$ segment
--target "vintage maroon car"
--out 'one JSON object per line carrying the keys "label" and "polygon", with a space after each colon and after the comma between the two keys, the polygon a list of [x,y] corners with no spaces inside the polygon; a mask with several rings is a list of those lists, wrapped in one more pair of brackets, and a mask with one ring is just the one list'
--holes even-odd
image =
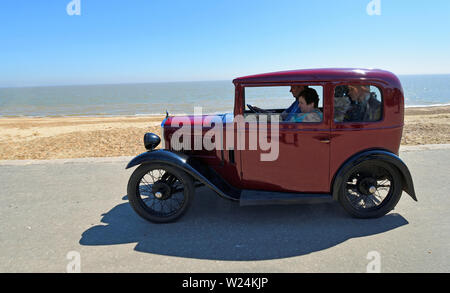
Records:
{"label": "vintage maroon car", "polygon": [[[127,188],[130,204],[139,215],[152,222],[168,222],[177,219],[185,212],[192,200],[197,186],[206,186],[224,198],[238,202],[242,205],[285,204],[310,202],[339,201],[347,212],[358,218],[371,218],[383,216],[395,207],[404,191],[417,201],[411,176],[407,167],[398,156],[404,121],[404,99],[402,87],[398,78],[392,73],[376,69],[311,69],[277,72],[241,77],[234,80],[235,90],[234,113],[219,115],[169,116],[161,123],[163,148],[155,149],[162,140],[156,135],[147,132],[144,137],[144,144],[148,151],[136,157],[128,164],[127,169],[139,165],[131,176]],[[315,119],[306,119],[305,104],[314,108]],[[259,106],[251,105],[252,101],[262,102]],[[308,96],[318,97],[313,104]]]}

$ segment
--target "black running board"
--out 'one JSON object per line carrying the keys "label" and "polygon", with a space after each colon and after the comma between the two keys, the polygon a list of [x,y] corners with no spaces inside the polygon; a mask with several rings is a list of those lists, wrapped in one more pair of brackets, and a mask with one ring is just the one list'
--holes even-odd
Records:
{"label": "black running board", "polygon": [[333,202],[332,194],[313,194],[291,193],[285,193],[264,191],[252,190],[242,190],[240,198],[240,206],[270,205],[280,205],[297,204],[301,204],[322,203]]}

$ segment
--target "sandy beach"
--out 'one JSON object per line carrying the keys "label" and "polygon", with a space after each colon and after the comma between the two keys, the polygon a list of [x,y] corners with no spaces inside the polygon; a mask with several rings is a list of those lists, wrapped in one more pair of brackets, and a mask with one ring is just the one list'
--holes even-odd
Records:
{"label": "sandy beach", "polygon": [[[143,147],[142,138],[145,132],[153,132],[160,135],[160,124],[165,116],[130,116],[121,117],[60,117],[28,118],[24,117],[16,118],[0,118],[0,160],[47,159],[98,157],[133,156],[145,151]],[[441,144],[450,144],[450,106],[443,106],[439,107],[406,108],[405,123],[402,141],[402,145]]]}

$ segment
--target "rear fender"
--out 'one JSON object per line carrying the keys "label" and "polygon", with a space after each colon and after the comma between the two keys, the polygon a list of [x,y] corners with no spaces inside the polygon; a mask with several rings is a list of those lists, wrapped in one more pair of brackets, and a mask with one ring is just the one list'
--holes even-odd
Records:
{"label": "rear fender", "polygon": [[232,187],[210,168],[199,163],[193,160],[187,155],[184,153],[165,150],[160,149],[143,153],[137,156],[130,161],[126,167],[128,169],[138,165],[144,164],[159,163],[166,164],[180,169],[187,173],[197,180],[217,193],[223,198],[231,200],[239,200],[240,191]]}
{"label": "rear fender", "polygon": [[416,201],[418,201],[415,192],[412,178],[408,168],[404,162],[396,155],[390,152],[382,150],[369,150],[357,154],[352,157],[343,164],[336,173],[333,180],[333,188],[332,192],[334,200],[338,200],[339,191],[339,187],[342,183],[344,174],[350,169],[355,166],[364,161],[369,160],[380,160],[388,163],[393,166],[398,170],[401,175],[402,179],[402,189]]}

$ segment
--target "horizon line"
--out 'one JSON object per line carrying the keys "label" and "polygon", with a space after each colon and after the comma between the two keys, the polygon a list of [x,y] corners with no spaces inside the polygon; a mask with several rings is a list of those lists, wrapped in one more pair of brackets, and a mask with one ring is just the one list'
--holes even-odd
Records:
{"label": "horizon line", "polygon": [[[28,88],[51,87],[59,87],[82,86],[100,86],[123,85],[129,85],[152,84],[175,83],[184,83],[207,82],[217,82],[230,81],[231,85],[234,78],[230,79],[215,79],[207,80],[209,79],[201,80],[188,80],[166,81],[146,81],[130,82],[127,81],[123,82],[119,82],[113,83],[115,82],[93,83],[77,83],[69,84],[71,83],[63,84],[45,84],[37,85],[39,84],[23,85],[17,85],[11,86],[5,85],[7,86],[0,85],[0,89],[17,88]],[[441,75],[450,75],[450,73],[424,73],[422,74],[395,74],[398,76],[420,76]]]}

